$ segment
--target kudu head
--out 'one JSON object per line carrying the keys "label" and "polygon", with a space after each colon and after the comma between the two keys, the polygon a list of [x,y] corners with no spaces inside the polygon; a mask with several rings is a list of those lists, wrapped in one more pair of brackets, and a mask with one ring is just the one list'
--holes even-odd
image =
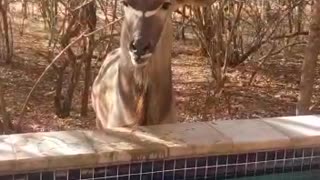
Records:
{"label": "kudu head", "polygon": [[188,4],[199,5],[204,4],[208,4],[213,0],[121,0],[124,8],[124,26],[122,29],[122,33],[121,46],[127,51],[130,58],[131,63],[136,67],[142,67],[148,64],[156,48],[159,41],[162,37],[167,25],[171,19],[172,12],[176,10],[180,5]]}

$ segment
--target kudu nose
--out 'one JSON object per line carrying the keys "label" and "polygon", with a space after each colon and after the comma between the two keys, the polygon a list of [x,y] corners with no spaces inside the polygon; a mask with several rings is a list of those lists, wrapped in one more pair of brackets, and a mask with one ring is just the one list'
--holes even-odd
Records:
{"label": "kudu nose", "polygon": [[144,43],[138,40],[136,41],[132,41],[130,44],[130,51],[136,55],[136,56],[140,57],[145,55],[149,53],[150,53],[151,47],[151,43]]}

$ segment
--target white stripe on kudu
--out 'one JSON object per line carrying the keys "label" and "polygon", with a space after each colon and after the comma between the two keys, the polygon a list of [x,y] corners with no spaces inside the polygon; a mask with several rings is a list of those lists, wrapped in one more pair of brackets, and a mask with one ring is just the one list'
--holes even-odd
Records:
{"label": "white stripe on kudu", "polygon": [[[146,12],[139,10],[135,9],[132,7],[131,6],[127,7],[126,7],[128,11],[129,9],[131,13],[137,16],[142,16],[144,13],[144,16],[148,18],[149,17],[156,15],[159,10],[161,10],[162,6],[162,3],[159,7],[154,10],[150,11],[144,11]],[[165,1],[168,2],[170,1]]]}

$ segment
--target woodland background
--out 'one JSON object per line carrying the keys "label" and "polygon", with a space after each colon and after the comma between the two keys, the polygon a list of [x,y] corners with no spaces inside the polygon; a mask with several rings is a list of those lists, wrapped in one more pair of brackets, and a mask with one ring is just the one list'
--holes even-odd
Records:
{"label": "woodland background", "polygon": [[[174,85],[180,122],[205,121],[282,116],[301,114],[319,113],[320,81],[319,72],[316,67],[320,46],[320,0],[218,0],[210,7],[197,7],[185,6],[172,15],[175,31],[174,37],[173,62]],[[118,47],[120,30],[123,13],[119,0],[0,0],[0,133],[13,133],[95,128],[95,116],[90,103],[90,87],[107,53]]]}

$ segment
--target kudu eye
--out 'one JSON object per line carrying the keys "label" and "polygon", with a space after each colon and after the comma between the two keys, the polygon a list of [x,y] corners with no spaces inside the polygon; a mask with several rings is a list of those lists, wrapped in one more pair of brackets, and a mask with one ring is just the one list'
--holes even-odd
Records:
{"label": "kudu eye", "polygon": [[130,6],[129,5],[127,1],[126,0],[122,0],[121,2],[123,6],[124,5],[126,7]]}
{"label": "kudu eye", "polygon": [[162,4],[162,9],[167,10],[170,8],[171,4],[170,2],[166,2]]}

